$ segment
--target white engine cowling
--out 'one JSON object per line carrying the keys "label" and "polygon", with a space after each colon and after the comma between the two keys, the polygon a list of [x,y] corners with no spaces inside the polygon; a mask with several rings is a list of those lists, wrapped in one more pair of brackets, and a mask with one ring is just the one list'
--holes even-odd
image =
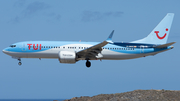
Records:
{"label": "white engine cowling", "polygon": [[76,53],[73,51],[60,51],[59,54],[59,59],[60,63],[70,63],[71,64],[72,63],[76,63]]}

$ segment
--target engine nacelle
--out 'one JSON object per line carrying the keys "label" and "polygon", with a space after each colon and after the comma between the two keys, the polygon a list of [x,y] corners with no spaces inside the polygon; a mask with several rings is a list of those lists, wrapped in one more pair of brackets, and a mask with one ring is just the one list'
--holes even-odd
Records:
{"label": "engine nacelle", "polygon": [[60,51],[59,54],[59,59],[60,63],[70,63],[71,64],[72,63],[76,63],[76,53],[73,51]]}

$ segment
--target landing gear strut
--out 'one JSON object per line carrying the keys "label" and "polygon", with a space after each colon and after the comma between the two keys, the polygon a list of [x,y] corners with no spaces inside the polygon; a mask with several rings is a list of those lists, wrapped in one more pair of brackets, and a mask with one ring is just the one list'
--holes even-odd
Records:
{"label": "landing gear strut", "polygon": [[89,68],[91,66],[91,62],[88,60],[87,59],[86,66]]}
{"label": "landing gear strut", "polygon": [[22,59],[18,59],[19,63],[18,64],[19,66],[22,65],[21,60]]}

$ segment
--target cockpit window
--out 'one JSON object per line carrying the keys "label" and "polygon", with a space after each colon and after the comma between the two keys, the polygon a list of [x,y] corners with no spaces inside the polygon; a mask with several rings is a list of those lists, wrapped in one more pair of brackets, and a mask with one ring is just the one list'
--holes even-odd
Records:
{"label": "cockpit window", "polygon": [[12,46],[12,48],[17,46],[15,45],[10,45],[11,48]]}

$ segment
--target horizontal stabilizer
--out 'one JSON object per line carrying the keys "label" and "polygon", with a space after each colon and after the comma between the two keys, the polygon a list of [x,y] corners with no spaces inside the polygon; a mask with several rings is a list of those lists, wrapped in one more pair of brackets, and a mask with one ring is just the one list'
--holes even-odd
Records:
{"label": "horizontal stabilizer", "polygon": [[164,48],[169,46],[177,42],[172,42],[170,43],[169,43],[161,45],[154,47],[155,48]]}

